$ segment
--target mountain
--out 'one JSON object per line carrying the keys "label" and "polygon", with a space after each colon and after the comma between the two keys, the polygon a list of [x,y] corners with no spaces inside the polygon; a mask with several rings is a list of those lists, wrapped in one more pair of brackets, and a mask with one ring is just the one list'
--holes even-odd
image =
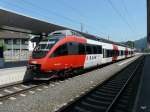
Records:
{"label": "mountain", "polygon": [[145,37],[134,41],[135,48],[141,49],[145,49],[147,46],[147,38]]}
{"label": "mountain", "polygon": [[[132,44],[135,48],[140,49],[141,49],[141,50],[146,48],[147,46],[147,38],[146,37],[133,41],[120,42],[123,44],[131,46]],[[134,44],[135,45],[133,45],[133,44]]]}

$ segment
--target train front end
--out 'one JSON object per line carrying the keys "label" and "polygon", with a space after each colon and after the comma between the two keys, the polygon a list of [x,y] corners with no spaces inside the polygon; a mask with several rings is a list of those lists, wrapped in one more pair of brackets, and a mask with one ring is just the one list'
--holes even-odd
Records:
{"label": "train front end", "polygon": [[[85,59],[83,58],[86,56],[80,56],[78,52],[78,48],[77,43],[78,41],[82,43],[86,41],[86,40],[82,38],[78,38],[80,37],[78,33],[68,30],[63,30],[61,31],[57,31],[53,32],[46,38],[41,41],[40,42],[34,49],[31,56],[29,61],[28,70],[30,70],[34,76],[33,80],[48,80],[52,78],[59,77],[63,74],[64,71],[68,71],[74,69],[76,69],[82,66],[84,62]],[[79,57],[80,61],[79,62],[77,61],[75,63],[74,58],[78,59]],[[71,46],[69,50],[68,49],[69,47],[67,46]],[[76,44],[72,44],[74,42],[76,42]],[[72,43],[70,43],[71,41]],[[74,49],[74,53],[73,51]]]}
{"label": "train front end", "polygon": [[50,39],[46,38],[48,39],[44,39],[35,47],[29,60],[28,67],[27,67],[30,72],[31,72],[33,76],[33,80],[48,80],[54,76],[54,71],[53,73],[47,65],[47,63],[49,63],[50,66],[51,62],[48,62],[48,58],[48,56],[51,51],[51,50],[55,44],[56,44],[59,39],[55,39],[51,38]]}

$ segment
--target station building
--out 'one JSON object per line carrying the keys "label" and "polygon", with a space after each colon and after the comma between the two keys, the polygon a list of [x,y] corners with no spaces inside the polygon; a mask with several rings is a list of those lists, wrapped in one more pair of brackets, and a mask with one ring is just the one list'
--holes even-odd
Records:
{"label": "station building", "polygon": [[9,31],[2,31],[1,29],[0,34],[0,40],[4,45],[4,55],[5,61],[12,61],[23,60],[27,60],[29,56],[29,50],[31,49],[30,46],[32,47],[32,46],[28,44],[30,44],[29,40],[31,36],[28,34],[15,32]]}

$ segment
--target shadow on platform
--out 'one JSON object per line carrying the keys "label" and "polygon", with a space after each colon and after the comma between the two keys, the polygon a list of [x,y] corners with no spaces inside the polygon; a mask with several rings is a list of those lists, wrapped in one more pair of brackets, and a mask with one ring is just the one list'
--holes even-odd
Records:
{"label": "shadow on platform", "polygon": [[0,69],[8,68],[17,67],[26,66],[28,62],[29,61],[13,61],[11,62],[6,62],[4,63],[4,67],[1,67]]}

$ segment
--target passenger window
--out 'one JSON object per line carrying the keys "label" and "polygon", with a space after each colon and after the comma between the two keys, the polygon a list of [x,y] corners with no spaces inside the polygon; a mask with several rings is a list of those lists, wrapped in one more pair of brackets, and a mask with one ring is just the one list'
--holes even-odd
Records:
{"label": "passenger window", "polygon": [[97,50],[98,54],[102,54],[102,46],[97,46]]}
{"label": "passenger window", "polygon": [[97,54],[97,47],[96,46],[92,46],[93,50],[93,54]]}
{"label": "passenger window", "polygon": [[79,44],[79,54],[85,54],[85,48],[84,44]]}
{"label": "passenger window", "polygon": [[92,54],[92,47],[90,45],[86,45],[86,54]]}
{"label": "passenger window", "polygon": [[121,50],[121,56],[123,56],[123,50]]}
{"label": "passenger window", "polygon": [[112,53],[111,55],[111,50],[106,50],[106,57],[111,57]]}
{"label": "passenger window", "polygon": [[64,45],[59,46],[54,52],[51,57],[55,57],[68,55],[68,49],[67,44],[62,44]]}

